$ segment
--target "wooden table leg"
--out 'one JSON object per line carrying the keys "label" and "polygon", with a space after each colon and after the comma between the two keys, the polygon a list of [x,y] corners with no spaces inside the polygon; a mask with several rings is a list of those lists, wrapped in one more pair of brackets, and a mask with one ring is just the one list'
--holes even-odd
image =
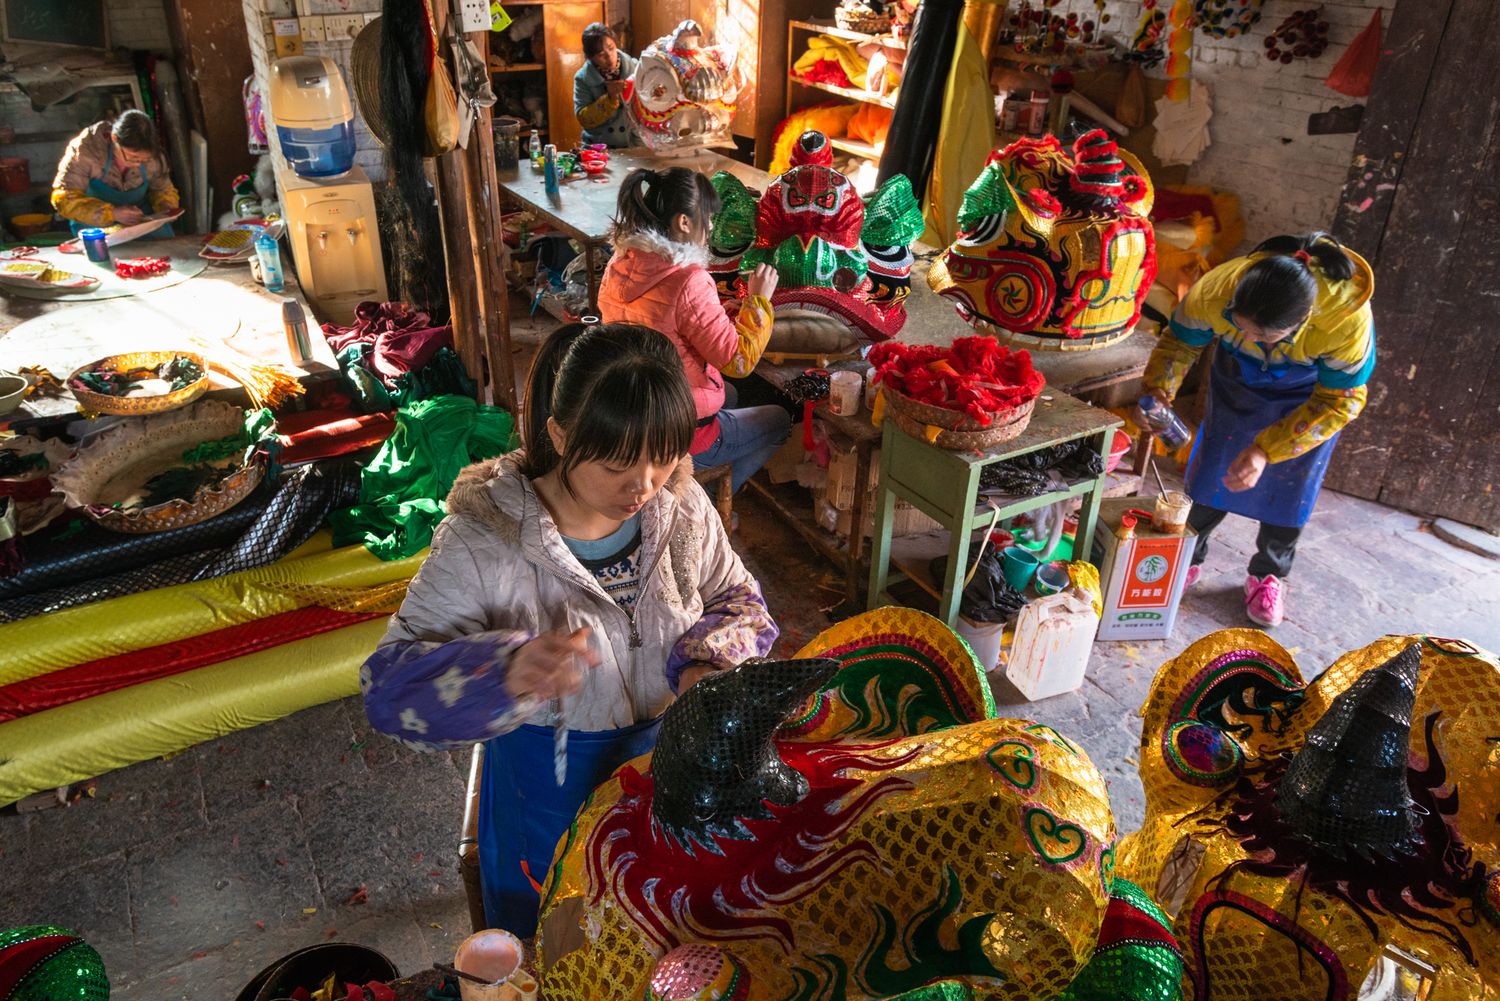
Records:
{"label": "wooden table leg", "polygon": [[[1074,560],[1090,560],[1095,525],[1107,479],[1107,474],[1103,474],[1095,480],[1093,487],[1083,499],[1074,540]],[[1107,457],[1115,429],[1111,428],[1098,435],[1096,439],[1097,447],[1102,457]]]}
{"label": "wooden table leg", "polygon": [[[867,598],[867,608],[872,610],[885,604],[885,593],[888,585],[890,557],[896,498],[887,485],[891,480],[886,470],[882,469],[881,485],[878,490],[872,535],[871,565]],[[883,436],[883,441],[892,435],[892,425],[887,424]],[[887,448],[882,451],[882,465],[886,462],[891,450]]]}
{"label": "wooden table leg", "polygon": [[848,539],[845,589],[847,606],[851,611],[856,608],[859,600],[859,573],[863,552],[863,523],[868,512],[871,484],[873,441],[856,443],[855,456],[854,495],[851,511],[851,531]]}
{"label": "wooden table leg", "polygon": [[968,570],[968,553],[970,548],[971,532],[968,528],[969,513],[965,512],[948,526],[950,531],[950,543],[947,564],[937,616],[951,627],[955,625],[962,597],[964,577]]}
{"label": "wooden table leg", "polygon": [[596,255],[596,245],[591,241],[583,241],[587,274],[588,301],[590,310],[596,315],[598,311],[598,298],[599,286],[595,271]]}

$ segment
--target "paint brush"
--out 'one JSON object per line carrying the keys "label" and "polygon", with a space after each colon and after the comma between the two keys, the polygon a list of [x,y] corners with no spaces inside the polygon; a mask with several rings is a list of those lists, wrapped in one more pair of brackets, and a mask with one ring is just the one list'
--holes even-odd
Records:
{"label": "paint brush", "polygon": [[1151,468],[1159,487],[1160,495],[1164,497],[1167,495],[1168,491],[1163,482],[1160,476],[1158,464],[1154,459],[1150,462]]}
{"label": "paint brush", "polygon": [[432,967],[445,975],[490,987],[492,982],[444,963],[434,962]]}

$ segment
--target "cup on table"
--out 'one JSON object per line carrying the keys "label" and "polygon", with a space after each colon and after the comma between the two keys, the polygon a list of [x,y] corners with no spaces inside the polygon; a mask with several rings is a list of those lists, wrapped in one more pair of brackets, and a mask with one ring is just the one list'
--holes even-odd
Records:
{"label": "cup on table", "polygon": [[1035,554],[1022,546],[1009,546],[1002,551],[1002,572],[1008,584],[1018,592],[1026,591],[1038,569],[1039,561]]}
{"label": "cup on table", "polygon": [[830,389],[829,404],[831,412],[840,416],[853,416],[859,413],[861,405],[862,376],[857,372],[842,370],[833,372],[830,377]]}

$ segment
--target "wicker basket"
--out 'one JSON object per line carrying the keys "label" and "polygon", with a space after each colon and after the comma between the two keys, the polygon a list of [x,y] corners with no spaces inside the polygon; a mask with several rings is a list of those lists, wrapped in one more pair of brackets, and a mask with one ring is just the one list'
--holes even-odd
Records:
{"label": "wicker basket", "polygon": [[991,425],[983,426],[963,412],[933,406],[919,402],[883,383],[880,390],[886,402],[886,413],[904,431],[915,438],[927,440],[927,427],[934,426],[943,429],[932,443],[942,448],[958,451],[985,449],[1013,439],[1022,434],[1028,425],[1035,405],[1035,399],[1017,407],[993,413]]}
{"label": "wicker basket", "polygon": [[[70,374],[64,384],[83,409],[92,413],[125,416],[140,416],[171,411],[193,402],[207,390],[209,365],[204,356],[190,351],[150,351],[108,356],[81,367]],[[179,356],[185,356],[197,363],[204,374],[199,379],[184,388],[160,395],[118,397],[94,392],[75,386],[72,381],[82,373],[91,370],[124,371],[141,368],[154,368]]]}
{"label": "wicker basket", "polygon": [[138,482],[178,461],[183,451],[201,443],[232,435],[243,428],[244,412],[232,404],[203,400],[190,408],[167,415],[122,422],[79,451],[54,477],[54,485],[71,507],[79,507],[105,529],[130,534],[146,534],[178,528],[204,521],[232,508],[251,493],[264,477],[264,464],[258,460],[236,470],[211,489],[200,489],[191,501],[177,499],[146,508],[116,509],[109,502],[120,497],[111,486],[117,479],[135,474]]}
{"label": "wicker basket", "polygon": [[842,29],[872,35],[880,35],[890,30],[893,20],[889,14],[875,14],[850,12],[840,7],[835,9],[834,16],[837,26]]}

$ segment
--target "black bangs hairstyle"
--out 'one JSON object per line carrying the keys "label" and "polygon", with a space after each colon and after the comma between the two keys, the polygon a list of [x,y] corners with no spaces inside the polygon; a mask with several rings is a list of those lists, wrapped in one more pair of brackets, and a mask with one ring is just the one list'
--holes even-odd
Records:
{"label": "black bangs hairstyle", "polygon": [[114,139],[122,148],[138,152],[157,152],[157,134],[154,124],[149,116],[137,109],[130,109],[123,112],[112,125],[111,132]]}
{"label": "black bangs hairstyle", "polygon": [[[665,335],[645,326],[625,323],[567,324],[553,332],[540,348],[530,370],[524,411],[525,475],[533,479],[557,469],[563,487],[572,493],[567,474],[581,462],[595,461],[631,466],[644,454],[662,465],[687,456],[696,426],[696,408],[677,352]],[[557,454],[546,426],[549,416],[562,427],[568,443],[564,455]]]}
{"label": "black bangs hairstyle", "polygon": [[711,228],[713,215],[719,211],[721,202],[708,176],[685,167],[673,167],[665,170],[635,169],[625,178],[618,199],[614,230],[614,236],[651,232],[669,238],[671,224],[677,215],[685,214],[706,234]]}
{"label": "black bangs hairstyle", "polygon": [[590,59],[599,54],[604,50],[606,40],[614,40],[619,46],[618,37],[612,28],[600,22],[593,22],[585,27],[582,33],[582,47],[585,58]]}
{"label": "black bangs hairstyle", "polygon": [[1317,298],[1318,284],[1312,269],[1314,263],[1330,281],[1346,281],[1353,277],[1355,270],[1353,262],[1336,239],[1324,232],[1316,232],[1303,236],[1282,235],[1270,238],[1255,248],[1255,252],[1271,254],[1248,267],[1240,279],[1229,304],[1231,313],[1245,317],[1267,330],[1282,330],[1300,326],[1310,314]]}

